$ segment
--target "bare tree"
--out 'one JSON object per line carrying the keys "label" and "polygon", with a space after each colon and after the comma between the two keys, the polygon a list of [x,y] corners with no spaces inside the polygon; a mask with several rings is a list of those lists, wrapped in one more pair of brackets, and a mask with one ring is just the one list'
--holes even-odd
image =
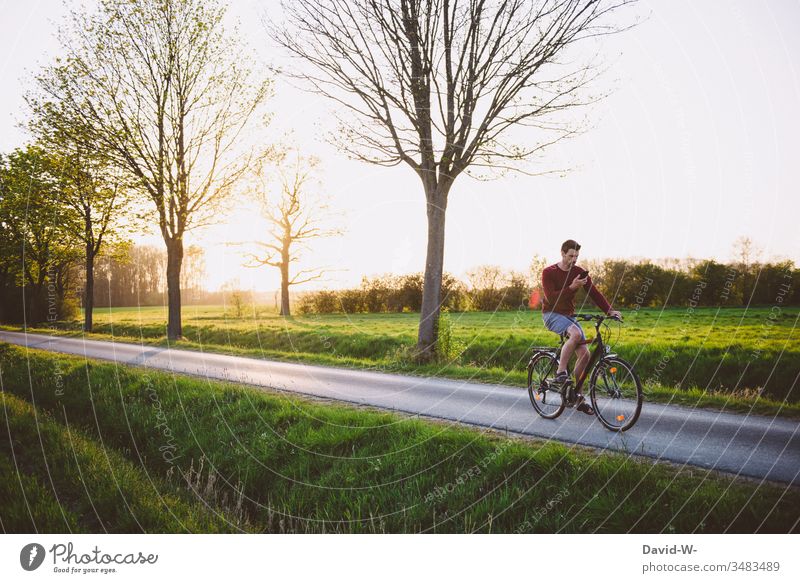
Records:
{"label": "bare tree", "polygon": [[232,317],[239,319],[243,317],[244,313],[244,299],[242,287],[239,278],[232,278],[224,283],[220,288],[223,293],[223,302],[226,306],[229,305],[233,308]]}
{"label": "bare tree", "polygon": [[528,275],[531,286],[535,288],[540,286],[542,272],[548,264],[547,258],[538,254],[534,254],[528,268]]}
{"label": "bare tree", "polygon": [[218,217],[222,201],[249,166],[254,150],[243,145],[244,130],[269,92],[268,80],[255,80],[236,34],[228,35],[223,26],[224,8],[212,0],[100,0],[97,12],[74,11],[71,26],[61,34],[65,57],[46,69],[37,79],[40,94],[29,94],[27,100],[37,118],[90,149],[102,150],[119,168],[127,172],[155,206],[158,226],[167,249],[168,336],[174,340],[182,334],[180,275],[183,261],[185,233]]}
{"label": "bare tree", "polygon": [[321,268],[301,269],[291,275],[291,265],[301,258],[303,251],[308,250],[310,240],[342,234],[341,228],[325,228],[323,224],[331,213],[327,202],[321,197],[314,194],[309,188],[312,173],[318,162],[312,158],[302,158],[298,152],[290,172],[280,169],[280,195],[273,200],[264,184],[257,192],[264,216],[272,226],[268,240],[255,243],[264,250],[264,254],[248,254],[250,267],[267,266],[279,268],[281,276],[281,289],[280,316],[290,316],[289,287],[320,279],[328,270]]}
{"label": "bare tree", "polygon": [[310,65],[306,70],[290,69],[287,73],[307,82],[309,89],[336,101],[347,114],[338,118],[342,126],[338,146],[358,159],[387,166],[405,163],[419,175],[426,198],[428,233],[423,297],[417,347],[421,361],[435,356],[441,294],[446,209],[450,189],[460,173],[479,173],[486,169],[522,169],[519,164],[553,143],[578,131],[577,125],[555,115],[595,99],[582,94],[598,72],[591,63],[577,64],[562,61],[572,46],[583,40],[620,30],[604,23],[608,15],[632,0],[462,0],[283,0],[288,27],[270,25],[270,35],[293,56]]}
{"label": "bare tree", "polygon": [[733,242],[733,252],[735,257],[738,258],[738,267],[742,274],[741,281],[742,306],[748,306],[752,300],[758,278],[758,275],[754,273],[754,264],[758,262],[762,252],[754,243],[750,237],[744,236],[740,236]]}
{"label": "bare tree", "polygon": [[748,269],[754,261],[757,261],[761,254],[761,250],[757,247],[755,245],[750,237],[744,236],[739,236],[734,242],[733,246],[735,255],[739,260],[740,265],[744,266],[744,269]]}
{"label": "bare tree", "polygon": [[500,267],[495,265],[482,265],[471,269],[467,272],[467,276],[470,286],[470,294],[472,302],[476,309],[483,311],[488,311],[497,310],[502,296],[502,289],[506,279],[506,275]]}

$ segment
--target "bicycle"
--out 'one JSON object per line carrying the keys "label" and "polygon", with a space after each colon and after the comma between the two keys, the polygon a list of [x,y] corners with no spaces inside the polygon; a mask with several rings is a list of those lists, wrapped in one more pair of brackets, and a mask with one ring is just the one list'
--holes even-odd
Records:
{"label": "bicycle", "polygon": [[581,378],[573,385],[571,378],[560,387],[551,383],[558,368],[561,349],[567,337],[566,333],[560,335],[560,342],[558,348],[544,347],[534,347],[532,356],[527,366],[528,374],[528,392],[532,405],[539,415],[547,419],[556,419],[568,407],[574,407],[577,403],[576,395],[580,392],[585,381],[589,376],[589,392],[592,406],[598,419],[609,430],[619,432],[629,430],[637,421],[641,412],[643,397],[641,382],[632,365],[610,351],[611,347],[603,343],[601,327],[606,319],[621,320],[602,315],[578,314],[575,319],[586,321],[595,320],[596,337],[582,343],[595,345]]}

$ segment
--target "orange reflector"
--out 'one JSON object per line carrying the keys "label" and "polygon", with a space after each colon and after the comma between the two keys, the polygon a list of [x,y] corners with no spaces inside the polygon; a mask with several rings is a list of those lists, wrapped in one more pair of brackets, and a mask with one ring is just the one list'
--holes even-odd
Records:
{"label": "orange reflector", "polygon": [[625,418],[625,416],[623,415],[619,415],[615,418],[619,421],[623,421]]}
{"label": "orange reflector", "polygon": [[609,369],[612,374],[617,372],[617,368],[616,367],[612,367]]}
{"label": "orange reflector", "polygon": [[541,400],[541,396],[540,394],[536,394],[535,397],[536,400]]}

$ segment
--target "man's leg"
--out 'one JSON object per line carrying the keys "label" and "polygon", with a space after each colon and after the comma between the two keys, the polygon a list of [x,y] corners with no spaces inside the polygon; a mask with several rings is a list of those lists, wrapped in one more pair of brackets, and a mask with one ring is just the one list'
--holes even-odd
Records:
{"label": "man's leg", "polygon": [[577,347],[576,351],[577,359],[575,367],[575,382],[577,383],[583,374],[590,359],[591,355],[589,350],[585,344],[582,344]]}
{"label": "man's leg", "polygon": [[560,355],[559,365],[557,373],[566,372],[568,364],[579,343],[582,339],[582,335],[577,326],[573,324],[568,329],[568,338],[565,342]]}

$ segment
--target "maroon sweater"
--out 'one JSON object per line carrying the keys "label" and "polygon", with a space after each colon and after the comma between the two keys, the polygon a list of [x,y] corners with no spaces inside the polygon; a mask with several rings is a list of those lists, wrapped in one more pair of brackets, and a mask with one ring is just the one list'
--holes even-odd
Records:
{"label": "maroon sweater", "polygon": [[[544,269],[542,273],[542,287],[543,291],[542,312],[554,312],[571,316],[575,314],[575,307],[574,300],[577,290],[573,290],[568,287],[575,278],[583,274],[585,270],[575,265],[567,272],[563,271],[557,263]],[[589,276],[584,286],[591,298],[606,315],[612,309],[610,304],[592,282]]]}

